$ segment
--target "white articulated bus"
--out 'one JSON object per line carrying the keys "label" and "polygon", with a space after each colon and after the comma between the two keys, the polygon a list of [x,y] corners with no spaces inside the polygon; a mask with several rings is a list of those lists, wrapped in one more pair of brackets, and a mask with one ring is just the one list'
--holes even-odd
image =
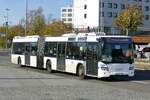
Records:
{"label": "white articulated bus", "polygon": [[35,35],[33,36],[25,36],[27,37],[16,36],[13,38],[12,45],[11,60],[12,63],[17,64],[29,66],[43,68],[42,65],[43,67],[43,60],[42,58],[44,54],[44,39],[45,41],[44,37],[40,37],[40,36]]}
{"label": "white articulated bus", "polygon": [[[68,35],[64,35],[60,37],[46,37],[41,41],[45,41],[40,45],[38,46],[40,43],[40,38],[39,36],[36,42],[37,44],[37,48],[36,50],[37,52],[34,61],[30,60],[30,65],[25,61],[30,59],[26,59],[26,54],[24,53],[20,56],[19,54],[15,54],[14,50],[19,47],[14,48],[16,43],[14,40],[18,38],[14,38],[13,42],[12,59],[12,63],[14,63],[24,65],[28,65],[37,67],[40,66],[40,68],[44,68],[51,72],[54,70],[77,74],[82,80],[86,76],[98,77],[99,78],[108,77],[117,75],[122,76],[127,76],[131,77],[134,76],[133,54],[133,45],[131,37],[127,36],[97,36],[96,34],[90,33],[84,33],[76,35],[72,34]],[[32,48],[30,50],[30,58],[31,60],[32,54],[31,56]],[[40,65],[37,63],[41,62]],[[40,57],[40,60],[37,59]],[[31,63],[36,63],[37,64],[33,64]],[[31,44],[30,47],[32,47]],[[29,37],[24,37],[27,38]]]}

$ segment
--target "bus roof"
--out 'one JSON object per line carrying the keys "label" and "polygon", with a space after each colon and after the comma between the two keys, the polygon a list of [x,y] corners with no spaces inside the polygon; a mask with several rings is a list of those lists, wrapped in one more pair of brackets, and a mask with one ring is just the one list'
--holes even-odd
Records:
{"label": "bus roof", "polygon": [[[45,41],[48,42],[98,42],[103,38],[109,38],[107,39],[112,38],[121,38],[119,39],[128,38],[132,38],[129,36],[114,36],[110,35],[110,36],[103,35],[104,34],[103,33],[95,33],[91,32],[93,33],[78,33],[78,35],[74,33],[71,33],[65,34],[61,36],[55,37],[49,36],[45,36]],[[37,42],[39,37],[41,37],[37,35],[33,35],[31,36],[16,36],[13,38],[13,42]],[[102,35],[101,35],[99,34],[103,34]],[[126,41],[127,43],[127,40]]]}
{"label": "bus roof", "polygon": [[41,37],[37,35],[33,35],[31,36],[16,36],[13,38],[13,42],[37,42],[39,37]]}
{"label": "bus roof", "polygon": [[103,36],[97,35],[93,34],[95,33],[90,33],[90,35],[86,33],[79,33],[79,35],[71,34],[70,35],[68,34],[62,35],[64,36],[56,37],[45,37],[45,41],[48,42],[98,42],[98,39],[105,38],[132,38],[129,36],[110,36],[112,35],[108,36],[102,35]]}

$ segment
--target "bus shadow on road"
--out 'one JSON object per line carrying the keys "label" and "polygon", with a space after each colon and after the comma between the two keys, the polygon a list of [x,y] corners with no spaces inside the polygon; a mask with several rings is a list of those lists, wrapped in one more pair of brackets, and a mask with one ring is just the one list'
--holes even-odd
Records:
{"label": "bus shadow on road", "polygon": [[[139,81],[150,80],[150,70],[140,70],[136,69],[135,72],[135,76],[130,78],[126,76],[113,76],[108,78],[104,78],[98,79],[100,78],[91,77],[87,76],[85,80],[99,80],[107,82],[119,82],[123,81],[121,82],[126,81]],[[64,78],[79,79],[77,75],[69,73],[63,72],[55,71],[52,73],[51,74],[57,76],[60,76]],[[27,67],[23,67],[24,69],[37,72],[39,73],[43,73],[50,74],[44,69],[32,68],[25,66]]]}
{"label": "bus shadow on road", "polygon": [[132,79],[132,80],[137,81],[139,81],[150,80],[150,70],[137,70],[139,69],[135,70],[135,75]]}

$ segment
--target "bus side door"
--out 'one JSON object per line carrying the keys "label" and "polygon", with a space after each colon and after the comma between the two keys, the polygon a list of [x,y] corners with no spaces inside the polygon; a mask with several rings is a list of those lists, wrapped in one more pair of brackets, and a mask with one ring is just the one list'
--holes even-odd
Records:
{"label": "bus side door", "polygon": [[86,62],[86,74],[89,75],[97,75],[98,73],[98,52],[99,48],[97,44],[99,43],[87,43],[87,51],[86,49],[87,54],[86,57],[87,55]]}
{"label": "bus side door", "polygon": [[66,49],[66,43],[58,43],[57,48],[57,70],[64,71],[65,71],[65,56],[66,52],[65,47]]}
{"label": "bus side door", "polygon": [[25,65],[30,65],[30,43],[25,43]]}

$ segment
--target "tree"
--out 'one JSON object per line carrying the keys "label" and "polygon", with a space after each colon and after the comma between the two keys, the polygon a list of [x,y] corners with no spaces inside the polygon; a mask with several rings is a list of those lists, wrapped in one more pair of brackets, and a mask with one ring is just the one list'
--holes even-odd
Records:
{"label": "tree", "polygon": [[136,6],[129,6],[127,9],[120,13],[118,17],[116,18],[115,22],[114,22],[116,26],[122,30],[124,34],[125,32],[126,35],[130,35],[127,33],[132,32],[133,32],[137,30],[138,28],[138,26],[143,25],[144,20],[143,17],[144,19],[143,15],[144,16],[142,11]]}
{"label": "tree", "polygon": [[61,21],[55,21],[53,22],[47,26],[45,34],[46,33],[48,35],[59,36],[65,33],[68,33],[72,31],[72,25],[70,24],[66,24]]}
{"label": "tree", "polygon": [[0,27],[0,32],[5,33],[6,31],[6,27]]}
{"label": "tree", "polygon": [[[5,46],[5,37],[0,37],[0,48],[4,48]],[[6,33],[6,27],[0,27],[0,32],[2,33]]]}
{"label": "tree", "polygon": [[45,30],[46,25],[45,20],[45,18],[43,14],[43,10],[40,6],[38,9],[34,11],[34,10],[31,11],[28,17],[29,21],[28,19],[28,30],[29,28],[28,32],[30,32],[28,34],[32,35],[36,34],[37,35],[43,35]]}
{"label": "tree", "polygon": [[8,39],[11,40],[13,39],[13,37],[18,35],[19,36],[24,36],[24,33],[25,31],[22,25],[18,24],[18,25],[13,26],[9,28]]}

